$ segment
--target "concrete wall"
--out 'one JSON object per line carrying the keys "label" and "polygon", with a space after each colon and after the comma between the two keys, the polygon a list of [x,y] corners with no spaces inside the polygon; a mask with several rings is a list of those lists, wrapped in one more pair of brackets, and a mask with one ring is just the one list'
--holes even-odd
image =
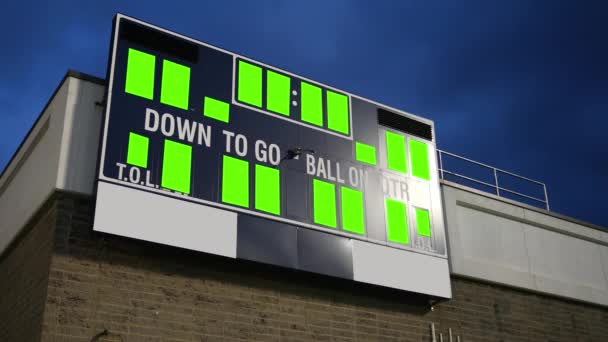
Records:
{"label": "concrete wall", "polygon": [[35,125],[12,160],[5,169],[0,180],[0,256],[29,220],[55,189],[57,175],[64,115],[69,83],[64,81],[60,85]]}
{"label": "concrete wall", "polygon": [[447,225],[451,270],[452,274],[468,277],[603,305],[608,305],[608,232],[596,229],[519,204],[501,199],[453,184],[442,184]]}
{"label": "concrete wall", "polygon": [[64,126],[56,187],[58,189],[85,194],[93,194],[98,155],[98,151],[103,113],[103,107],[102,103],[105,88],[102,84],[75,77],[70,77],[66,105],[66,111],[64,119]]}
{"label": "concrete wall", "polygon": [[221,341],[226,342],[249,341],[337,341],[341,342],[370,341],[431,341],[431,323],[435,324],[437,342],[441,333],[446,342],[451,328],[454,341],[496,341],[551,341],[555,342],[590,341],[608,341],[608,309],[460,277],[452,277],[453,299],[431,306],[426,298],[412,293],[340,279],[207,254],[116,236],[92,232],[92,197],[61,194],[57,198],[57,223],[50,269],[48,293],[43,322],[42,341],[91,341],[93,336],[107,329],[108,333],[96,341],[173,341]]}
{"label": "concrete wall", "polygon": [[101,116],[101,107],[95,103],[102,101],[104,92],[102,81],[88,76],[82,76],[78,73],[68,72],[58,87],[19,149],[5,169],[0,178],[0,256],[4,252],[32,216],[56,189],[60,189],[89,194],[93,192],[93,184],[97,155]]}
{"label": "concrete wall", "polygon": [[39,341],[41,336],[42,317],[46,307],[50,260],[54,244],[56,220],[55,200],[49,200],[27,224],[17,243],[13,244],[0,259],[0,341]]}

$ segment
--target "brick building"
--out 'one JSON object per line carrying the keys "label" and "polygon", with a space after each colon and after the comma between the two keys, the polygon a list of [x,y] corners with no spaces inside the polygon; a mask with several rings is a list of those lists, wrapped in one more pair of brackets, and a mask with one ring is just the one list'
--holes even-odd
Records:
{"label": "brick building", "polygon": [[0,341],[427,341],[557,341],[608,341],[608,233],[599,227],[450,182],[441,181],[448,243],[452,299],[438,301],[420,294],[166,246],[93,231],[95,176],[106,81],[70,70],[64,78],[0,177],[0,310]]}

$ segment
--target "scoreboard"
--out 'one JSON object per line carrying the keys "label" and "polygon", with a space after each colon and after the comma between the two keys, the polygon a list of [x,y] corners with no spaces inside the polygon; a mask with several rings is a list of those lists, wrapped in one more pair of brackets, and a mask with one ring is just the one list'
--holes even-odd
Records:
{"label": "scoreboard", "polygon": [[451,297],[441,196],[439,187],[433,122],[210,45],[119,14],[115,16],[108,73],[108,88],[99,164],[94,230],[235,258],[255,261],[447,298]]}

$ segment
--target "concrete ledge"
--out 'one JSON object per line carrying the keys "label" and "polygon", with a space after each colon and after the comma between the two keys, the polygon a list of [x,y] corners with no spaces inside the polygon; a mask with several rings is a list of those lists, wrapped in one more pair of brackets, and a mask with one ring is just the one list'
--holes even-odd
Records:
{"label": "concrete ledge", "polygon": [[68,70],[30,130],[3,170],[0,176],[0,255],[18,235],[28,221],[56,189],[91,194],[93,190],[94,173],[96,162],[98,139],[101,119],[98,105],[103,99],[105,89],[103,80],[96,77]]}
{"label": "concrete ledge", "polygon": [[[526,222],[535,224],[553,230],[559,230],[564,233],[570,233],[577,237],[595,239],[596,241],[608,244],[608,228],[550,211],[539,208],[523,203],[464,186],[460,184],[448,181],[440,180],[441,185],[456,189],[462,190],[469,195],[465,195],[470,200],[461,201],[461,205],[468,206],[483,203],[483,206],[476,206],[491,211],[500,216],[513,217],[521,218]],[[494,208],[499,208],[499,210],[493,210],[493,204],[483,198],[495,200]],[[511,208],[506,208],[499,203],[506,204],[511,204]],[[550,221],[552,224],[544,224]]]}
{"label": "concrete ledge", "polygon": [[443,183],[442,187],[448,236],[449,255],[452,274],[491,282],[582,301],[608,306],[608,246],[606,242],[608,233],[536,210],[512,201],[479,194],[477,191],[459,186]]}

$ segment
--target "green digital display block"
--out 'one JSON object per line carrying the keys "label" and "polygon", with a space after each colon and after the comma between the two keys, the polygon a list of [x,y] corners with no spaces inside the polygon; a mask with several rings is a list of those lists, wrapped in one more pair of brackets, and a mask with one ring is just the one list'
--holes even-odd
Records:
{"label": "green digital display block", "polygon": [[332,130],[338,132],[348,135],[349,133],[349,110],[348,97],[344,95],[327,90],[326,92],[327,108],[327,127]]}
{"label": "green digital display block", "polygon": [[186,110],[188,110],[189,106],[190,71],[189,67],[167,60],[163,60],[160,102],[171,106]]}
{"label": "green digital display block", "polygon": [[406,206],[403,202],[387,198],[385,199],[386,213],[387,237],[389,241],[398,243],[407,244],[409,243],[409,237],[407,219]]}
{"label": "green digital display block", "polygon": [[336,200],[335,185],[327,182],[316,179],[313,179],[313,212],[314,222],[318,224],[334,228],[337,226],[336,211]]}
{"label": "green digital display block", "polygon": [[238,63],[238,72],[237,95],[238,101],[258,107],[262,107],[262,69],[259,67],[249,63],[239,60]]}
{"label": "green digital display block", "polygon": [[257,164],[255,166],[255,209],[276,215],[281,215],[280,186],[280,171],[281,170]]}
{"label": "green digital display block", "polygon": [[133,165],[138,166],[143,168],[147,168],[149,138],[143,136],[135,133],[130,132],[129,137],[127,155],[127,163]]}
{"label": "green digital display block", "polygon": [[431,229],[429,211],[424,209],[419,208],[415,208],[416,223],[418,235],[429,237],[431,236]]}
{"label": "green digital display block", "polygon": [[323,115],[322,94],[322,90],[318,87],[305,82],[301,82],[301,120],[305,122],[313,124],[322,128],[323,124]]}
{"label": "green digital display block", "polygon": [[230,104],[225,102],[208,97],[205,97],[203,107],[203,115],[210,118],[227,123],[229,122],[229,116]]}
{"label": "green digital display block", "polygon": [[191,167],[192,153],[192,147],[188,145],[169,140],[165,140],[164,143],[162,173],[161,183],[162,187],[183,193],[190,194]]}
{"label": "green digital display block", "polygon": [[407,166],[405,137],[403,135],[395,133],[388,131],[387,130],[385,136],[386,140],[387,162],[387,167],[392,170],[397,171],[404,173],[407,173]]}
{"label": "green digital display block", "polygon": [[129,47],[128,54],[125,88],[125,92],[134,95],[151,100],[153,99],[155,70],[155,56]]}
{"label": "green digital display block", "polygon": [[377,162],[376,157],[376,148],[373,146],[358,142],[355,142],[355,156],[357,161],[365,163],[372,165],[376,165]]}
{"label": "green digital display block", "polygon": [[224,154],[222,165],[222,188],[221,192],[222,202],[248,208],[249,206],[249,163],[246,161],[225,155]]}
{"label": "green digital display block", "polygon": [[426,180],[430,180],[430,173],[429,162],[428,147],[426,143],[412,139],[409,139],[409,150],[410,154],[411,162],[412,175]]}
{"label": "green digital display block", "polygon": [[267,69],[266,98],[266,108],[271,111],[287,116],[290,116],[290,102],[291,82],[290,78],[281,74],[268,70]]}
{"label": "green digital display block", "polygon": [[352,189],[343,186],[340,188],[341,198],[341,208],[342,226],[344,230],[363,235],[365,234],[365,225],[364,210],[363,193],[360,191]]}

